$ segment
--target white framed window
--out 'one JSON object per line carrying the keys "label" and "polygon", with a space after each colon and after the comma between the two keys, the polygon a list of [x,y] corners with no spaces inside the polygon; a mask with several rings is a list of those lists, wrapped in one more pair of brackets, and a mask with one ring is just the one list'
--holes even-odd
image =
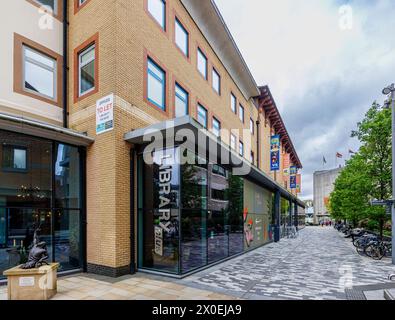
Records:
{"label": "white framed window", "polygon": [[23,48],[23,85],[24,90],[56,101],[57,95],[57,61],[53,58],[29,47],[24,45]]}
{"label": "white framed window", "polygon": [[175,116],[176,118],[188,115],[189,111],[189,96],[188,92],[181,87],[178,83],[176,83],[175,88]]}
{"label": "white framed window", "polygon": [[82,96],[94,90],[96,85],[95,80],[95,51],[96,45],[94,44],[89,47],[81,52],[79,55],[79,96]]}
{"label": "white framed window", "polygon": [[234,94],[232,92],[231,95],[231,109],[233,113],[237,114],[237,100]]}
{"label": "white framed window", "polygon": [[244,115],[244,108],[240,103],[239,108],[239,118],[244,124],[244,118],[245,120]]}
{"label": "white framed window", "polygon": [[230,139],[230,143],[231,149],[236,150],[236,136],[233,134],[231,134]]}
{"label": "white framed window", "polygon": [[155,20],[156,20],[163,30],[166,30],[166,1],[164,0],[147,0],[147,8],[149,12]]}
{"label": "white framed window", "polygon": [[197,63],[198,69],[202,76],[207,80],[207,74],[208,62],[207,58],[201,50],[202,49],[198,48],[197,57]]}
{"label": "white framed window", "polygon": [[202,106],[203,105],[198,104],[197,117],[198,122],[205,128],[207,128],[207,109]]}
{"label": "white framed window", "polygon": [[164,70],[151,59],[149,57],[147,60],[147,98],[149,102],[150,102],[165,112],[166,106],[166,74]]}
{"label": "white framed window", "polygon": [[221,91],[221,78],[218,72],[217,72],[214,67],[212,70],[212,86],[215,91],[220,95]]}
{"label": "white framed window", "polygon": [[239,144],[239,152],[240,156],[244,156],[244,145],[242,141],[240,141]]}
{"label": "white framed window", "polygon": [[212,123],[212,130],[214,134],[218,137],[220,137],[221,124],[219,120],[214,117],[213,116]]}
{"label": "white framed window", "polygon": [[79,2],[79,6],[81,6],[88,0],[78,0]]}
{"label": "white framed window", "polygon": [[183,52],[186,57],[189,57],[189,35],[187,31],[178,19],[176,17],[175,22],[175,42],[178,48]]}

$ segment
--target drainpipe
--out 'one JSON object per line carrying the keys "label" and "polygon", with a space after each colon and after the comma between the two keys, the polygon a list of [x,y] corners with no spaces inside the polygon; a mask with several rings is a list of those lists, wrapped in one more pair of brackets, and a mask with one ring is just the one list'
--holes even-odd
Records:
{"label": "drainpipe", "polygon": [[63,86],[62,91],[63,89],[63,127],[68,129],[68,107],[67,109],[68,101],[68,81],[67,83],[68,77],[68,0],[63,0],[63,81]]}

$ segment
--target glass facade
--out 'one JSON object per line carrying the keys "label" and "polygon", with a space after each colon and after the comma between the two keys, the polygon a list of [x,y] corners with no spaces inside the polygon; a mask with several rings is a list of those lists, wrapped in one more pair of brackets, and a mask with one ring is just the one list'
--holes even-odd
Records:
{"label": "glass facade", "polygon": [[[62,263],[60,271],[72,269],[78,269],[82,267],[81,246],[81,180],[80,176],[81,160],[79,149],[71,146],[43,139],[0,130],[0,157],[1,161],[0,178],[0,275],[5,270],[25,262],[33,239],[33,232],[35,227],[41,225],[40,239],[46,241],[51,260]],[[14,151],[23,150],[23,153]]]}
{"label": "glass facade", "polygon": [[292,225],[291,211],[290,213],[291,208],[289,200],[282,197],[281,196],[280,205],[280,231],[281,237],[285,237],[287,233],[287,227]]}
{"label": "glass facade", "polygon": [[232,175],[231,169],[215,164],[202,164],[204,160],[188,150],[177,147],[146,154],[140,154],[138,158],[138,268],[177,274],[184,274],[270,242],[272,237],[273,194],[240,177]]}

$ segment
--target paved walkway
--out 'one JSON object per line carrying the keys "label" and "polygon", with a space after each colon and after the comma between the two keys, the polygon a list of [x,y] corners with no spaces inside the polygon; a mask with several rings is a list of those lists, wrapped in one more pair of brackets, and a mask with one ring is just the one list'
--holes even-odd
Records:
{"label": "paved walkway", "polygon": [[342,234],[330,227],[308,227],[300,232],[299,239],[285,239],[277,243],[273,243],[237,258],[189,277],[183,281],[185,285],[227,293],[243,299],[306,299],[323,300],[346,299],[345,289],[350,287],[382,283],[388,283],[387,277],[389,273],[395,273],[395,269],[390,260],[375,261],[367,257],[362,257],[358,255],[349,239],[344,239]]}
{"label": "paved walkway", "polygon": [[[389,260],[375,261],[369,258],[358,256],[351,242],[332,228],[308,227],[300,232],[299,239],[284,239],[278,243],[273,243],[241,256],[223,263],[181,280],[149,275],[141,273],[116,279],[84,274],[61,278],[58,282],[59,293],[54,299],[65,300],[92,300],[96,299],[115,300],[144,300],[148,299],[171,300],[183,299],[192,300],[259,299],[308,299],[321,300],[346,299],[345,289],[350,287],[365,286],[381,283],[389,283],[387,277],[389,273],[395,273],[395,269]],[[6,287],[0,287],[0,300],[6,299]]]}
{"label": "paved walkway", "polygon": [[[134,276],[127,276],[115,279],[101,276],[83,274],[66,277],[62,277],[58,279],[58,293],[52,300],[232,300],[236,298],[206,290],[193,288],[178,284],[170,279],[166,278],[162,281],[153,276],[148,276],[140,273]],[[0,287],[0,300],[7,300],[7,295],[6,287]]]}

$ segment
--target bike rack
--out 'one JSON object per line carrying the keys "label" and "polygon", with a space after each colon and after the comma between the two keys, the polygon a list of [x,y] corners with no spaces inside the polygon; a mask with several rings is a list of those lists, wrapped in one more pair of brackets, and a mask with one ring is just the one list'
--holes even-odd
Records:
{"label": "bike rack", "polygon": [[395,274],[390,274],[388,277],[390,281],[395,281]]}

